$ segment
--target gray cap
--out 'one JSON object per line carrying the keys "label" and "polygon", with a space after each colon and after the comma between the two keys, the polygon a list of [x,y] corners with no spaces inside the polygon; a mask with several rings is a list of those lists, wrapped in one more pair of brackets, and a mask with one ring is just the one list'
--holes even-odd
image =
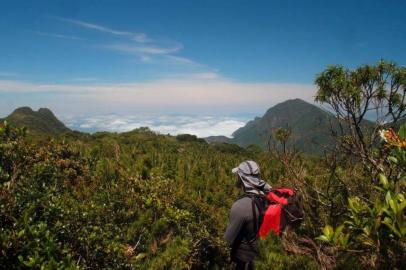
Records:
{"label": "gray cap", "polygon": [[237,167],[232,169],[232,173],[242,173],[246,175],[258,175],[260,174],[260,170],[258,165],[256,162],[249,160],[245,161],[244,161]]}

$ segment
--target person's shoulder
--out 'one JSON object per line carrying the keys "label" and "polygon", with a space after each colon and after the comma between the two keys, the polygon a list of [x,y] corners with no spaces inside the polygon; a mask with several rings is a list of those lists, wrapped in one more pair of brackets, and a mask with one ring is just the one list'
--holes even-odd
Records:
{"label": "person's shoulder", "polygon": [[242,197],[237,200],[236,200],[234,204],[238,203],[239,204],[246,204],[251,203],[252,199],[251,198],[247,196],[244,196]]}
{"label": "person's shoulder", "polygon": [[[247,197],[242,197],[237,200],[236,200],[232,206],[232,211],[236,211],[245,210],[249,207],[251,207],[251,198]],[[242,213],[245,213],[245,211],[242,211]]]}

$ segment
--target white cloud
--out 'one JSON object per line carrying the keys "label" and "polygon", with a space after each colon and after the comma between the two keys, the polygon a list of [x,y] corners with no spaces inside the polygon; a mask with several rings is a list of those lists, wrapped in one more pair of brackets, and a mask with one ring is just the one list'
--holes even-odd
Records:
{"label": "white cloud", "polygon": [[106,45],[102,47],[104,47],[112,50],[116,50],[122,52],[139,55],[149,54],[154,55],[168,54],[173,53],[178,51],[183,48],[180,44],[176,46],[172,47],[166,47],[168,48],[153,46],[138,45],[120,44],[114,44],[110,45]]}
{"label": "white cloud", "polygon": [[178,56],[170,55],[165,55],[166,59],[168,59],[170,63],[177,64],[181,64],[197,66],[201,66],[203,65],[199,64],[192,60],[187,58]]}
{"label": "white cloud", "polygon": [[178,135],[179,134],[192,134],[201,137],[220,135],[230,136],[237,129],[245,125],[248,119],[244,118],[230,117],[201,116],[185,115],[179,115],[175,116],[171,115],[139,115],[135,116],[121,115],[102,115],[102,116],[78,118],[69,119],[68,124],[71,128],[78,129],[85,131],[108,131],[123,132],[132,130],[136,128],[147,126],[154,131],[164,134]]}
{"label": "white cloud", "polygon": [[[123,37],[128,40],[124,43],[122,39],[117,43],[100,45],[99,47],[121,53],[124,53],[137,56],[142,62],[150,62],[153,60],[163,61],[167,63],[189,65],[197,65],[194,61],[184,57],[173,55],[183,49],[183,45],[179,42],[171,40],[155,39],[150,38],[144,33],[138,33],[127,31],[117,30],[101,25],[78,20],[63,18],[57,18],[60,20],[84,28],[109,34],[114,36]],[[53,34],[45,34],[47,35],[62,38],[68,38],[68,36]]]}
{"label": "white cloud", "polygon": [[133,40],[140,43],[148,42],[153,41],[149,39],[145,33],[138,33],[126,31],[123,31],[112,29],[108,27],[97,24],[82,21],[78,20],[63,18],[59,18],[59,20],[71,23],[83,28],[85,28],[98,31],[107,33],[119,36],[125,36],[129,37]]}

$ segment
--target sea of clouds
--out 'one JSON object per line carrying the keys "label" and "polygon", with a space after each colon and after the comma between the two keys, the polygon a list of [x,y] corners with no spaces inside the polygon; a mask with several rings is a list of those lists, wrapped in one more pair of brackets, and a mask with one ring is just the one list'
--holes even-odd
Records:
{"label": "sea of clouds", "polygon": [[73,117],[65,117],[63,120],[69,128],[76,130],[87,132],[105,131],[116,132],[122,132],[129,131],[141,127],[148,127],[152,130],[164,134],[169,134],[173,135],[184,134],[192,134],[200,137],[204,137],[222,135],[230,137],[235,130],[245,125],[250,117],[218,116],[210,116],[172,115],[119,115],[111,114],[109,115]]}

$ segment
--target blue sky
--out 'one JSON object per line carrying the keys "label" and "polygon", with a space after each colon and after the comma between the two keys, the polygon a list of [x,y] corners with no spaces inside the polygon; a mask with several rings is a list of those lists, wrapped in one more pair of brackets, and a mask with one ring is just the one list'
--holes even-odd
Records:
{"label": "blue sky", "polygon": [[156,113],[161,115],[180,114],[238,116],[242,122],[253,115],[261,115],[267,108],[285,99],[299,97],[311,102],[315,90],[313,83],[315,76],[330,64],[340,64],[350,67],[375,62],[382,58],[404,65],[406,61],[404,46],[406,39],[406,1],[217,1],[163,1],[2,1],[0,5],[0,116],[8,115],[16,106],[49,107],[60,117],[72,118],[82,116],[147,114]]}

